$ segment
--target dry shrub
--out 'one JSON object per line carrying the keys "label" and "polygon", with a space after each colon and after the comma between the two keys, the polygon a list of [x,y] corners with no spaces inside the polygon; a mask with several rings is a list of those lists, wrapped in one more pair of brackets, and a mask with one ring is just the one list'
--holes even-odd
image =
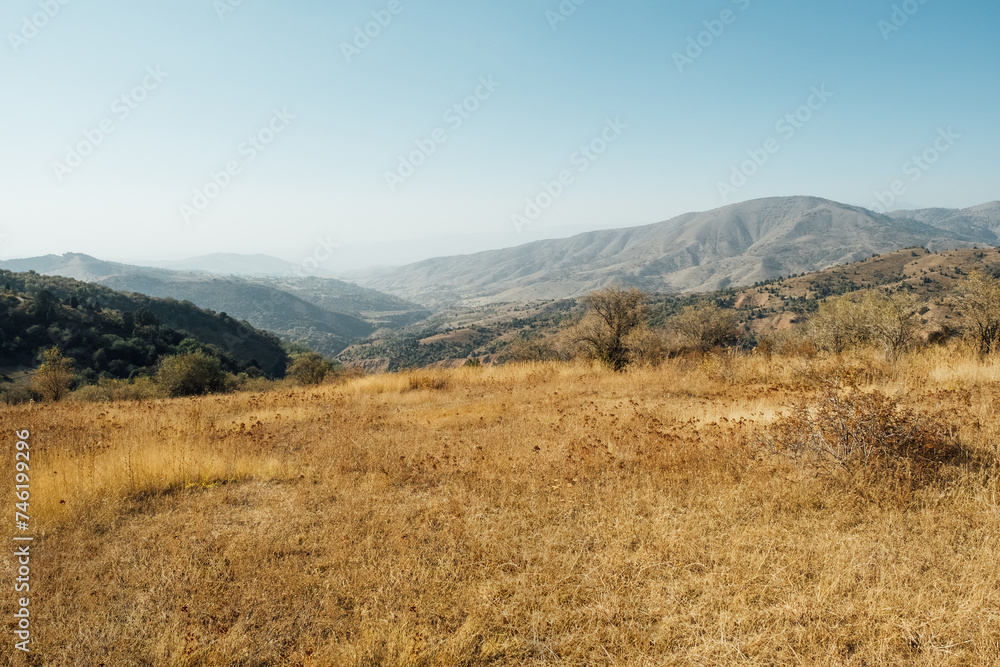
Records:
{"label": "dry shrub", "polygon": [[814,342],[799,330],[795,329],[771,331],[759,335],[755,353],[769,359],[773,356],[790,357],[799,357],[811,359],[817,356],[818,352]]}
{"label": "dry shrub", "polygon": [[408,383],[409,389],[413,391],[420,390],[445,390],[448,386],[448,379],[446,375],[440,372],[424,371],[414,373],[409,376]]}
{"label": "dry shrub", "polygon": [[898,399],[876,391],[842,390],[837,383],[829,383],[819,400],[803,401],[793,408],[791,414],[773,425],[764,439],[773,451],[790,458],[800,465],[841,480],[857,488],[890,483],[905,491],[941,480],[944,467],[966,458],[967,451],[954,434],[954,428],[940,415],[920,415],[899,403]]}
{"label": "dry shrub", "polygon": [[84,402],[106,402],[150,400],[167,397],[166,391],[151,378],[145,377],[140,377],[133,380],[102,378],[94,385],[86,385],[72,393],[72,399]]}

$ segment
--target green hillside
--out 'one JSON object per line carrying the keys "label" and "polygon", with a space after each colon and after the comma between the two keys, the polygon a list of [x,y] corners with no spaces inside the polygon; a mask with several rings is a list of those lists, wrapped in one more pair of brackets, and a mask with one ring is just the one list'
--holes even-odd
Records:
{"label": "green hillside", "polygon": [[0,271],[0,365],[7,367],[33,367],[39,351],[49,347],[59,347],[72,360],[85,380],[101,377],[127,378],[155,366],[160,357],[186,350],[204,349],[218,356],[227,370],[237,372],[255,367],[268,377],[283,377],[289,358],[275,336],[225,315],[201,309],[188,302],[154,298],[138,294],[117,292],[103,286],[55,276]]}

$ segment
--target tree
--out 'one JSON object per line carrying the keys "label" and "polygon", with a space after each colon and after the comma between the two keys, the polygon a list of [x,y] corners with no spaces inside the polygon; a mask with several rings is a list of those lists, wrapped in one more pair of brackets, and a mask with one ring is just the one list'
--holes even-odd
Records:
{"label": "tree", "polygon": [[1000,347],[1000,280],[986,275],[979,271],[974,271],[957,287],[958,303],[961,310],[962,321],[968,335],[978,347],[980,354],[987,355]]}
{"label": "tree", "polygon": [[33,388],[41,394],[46,400],[57,401],[61,400],[68,392],[73,375],[72,362],[68,359],[56,348],[49,348],[42,353],[43,362],[35,373],[32,380]]}
{"label": "tree", "polygon": [[321,384],[334,368],[332,363],[316,352],[308,352],[296,356],[287,369],[287,374],[303,385],[316,385]]}
{"label": "tree", "polygon": [[862,310],[859,303],[848,294],[820,303],[817,312],[809,321],[809,334],[818,347],[837,354],[843,353],[846,349],[866,343],[869,339],[869,332],[865,324]]}
{"label": "tree", "polygon": [[647,315],[644,302],[646,296],[636,288],[623,288],[616,285],[593,292],[584,299],[589,312],[579,326],[576,339],[588,347],[593,356],[605,363],[618,372],[623,372],[632,359],[632,351],[628,340],[629,336],[642,327],[647,326]]}
{"label": "tree", "polygon": [[809,324],[811,336],[818,346],[839,354],[852,347],[873,346],[881,347],[888,361],[894,361],[914,342],[917,326],[917,308],[911,296],[905,293],[887,294],[872,290],[864,290],[823,302]]}
{"label": "tree", "polygon": [[911,296],[905,293],[883,294],[868,290],[862,303],[864,309],[866,322],[872,340],[883,348],[887,361],[894,362],[914,341],[917,328],[917,309]]}
{"label": "tree", "polygon": [[695,306],[688,306],[668,321],[668,327],[680,340],[684,346],[704,351],[735,343],[739,338],[740,334],[737,324],[737,317],[734,311],[720,308],[715,303]]}
{"label": "tree", "polygon": [[173,397],[201,395],[225,390],[226,374],[221,369],[219,360],[200,351],[165,357],[160,361],[155,380]]}

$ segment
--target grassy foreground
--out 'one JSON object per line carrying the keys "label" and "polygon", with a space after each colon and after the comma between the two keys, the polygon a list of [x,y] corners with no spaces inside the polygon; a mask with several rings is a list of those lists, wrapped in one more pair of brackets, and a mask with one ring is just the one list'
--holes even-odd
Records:
{"label": "grassy foreground", "polygon": [[[94,666],[181,665],[967,665],[1000,664],[1000,486],[995,466],[1000,438],[1000,359],[983,362],[954,350],[935,349],[906,357],[892,369],[876,358],[711,357],[616,374],[585,365],[529,365],[371,376],[337,386],[144,403],[31,405],[0,410],[2,497],[13,506],[13,432],[31,429],[32,456],[32,626],[38,641],[29,660],[12,648],[14,594],[7,585],[0,599],[1,655],[15,664]],[[864,493],[770,453],[754,438],[795,401],[820,394],[824,380],[838,374],[844,384],[901,397],[903,405],[947,419],[959,439],[989,465],[954,465],[934,484],[914,489],[889,485]],[[15,561],[2,557],[0,577],[12,581]],[[12,521],[4,521],[0,538],[11,545]]]}

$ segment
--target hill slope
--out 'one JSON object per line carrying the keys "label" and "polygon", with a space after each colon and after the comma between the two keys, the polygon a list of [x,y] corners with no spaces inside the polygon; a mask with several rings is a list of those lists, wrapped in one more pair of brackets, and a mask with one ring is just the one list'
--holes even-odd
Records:
{"label": "hill slope", "polygon": [[812,197],[790,197],[754,200],[702,213],[690,213],[656,225],[592,232],[565,239],[539,241],[519,247],[456,257],[437,258],[359,279],[363,285],[431,305],[441,306],[462,302],[478,303],[575,297],[612,282],[624,282],[651,291],[709,291],[813,271],[912,246],[925,246],[933,250],[999,243],[1000,204],[995,203],[960,211],[945,210],[908,212],[886,216],[865,209]]}
{"label": "hill slope", "polygon": [[57,345],[73,358],[79,368],[92,368],[97,372],[107,371],[112,377],[127,377],[135,371],[154,366],[161,355],[176,353],[184,339],[193,339],[189,345],[213,348],[231,370],[241,370],[253,365],[271,377],[283,377],[289,358],[276,337],[225,315],[203,310],[188,302],[118,292],[103,286],[57,276],[0,271],[0,285],[4,286],[0,300],[0,366],[33,366],[38,350]]}
{"label": "hill slope", "polygon": [[429,314],[423,307],[388,295],[337,280],[316,278],[250,278],[175,271],[103,261],[84,254],[69,253],[0,262],[0,267],[17,271],[33,270],[41,274],[69,277],[82,281],[101,284],[116,290],[139,293],[155,297],[187,300],[199,306],[246,320],[254,327],[274,332],[289,341],[300,342],[328,355],[333,355],[373,332],[377,326],[399,322],[408,323],[421,319]]}

